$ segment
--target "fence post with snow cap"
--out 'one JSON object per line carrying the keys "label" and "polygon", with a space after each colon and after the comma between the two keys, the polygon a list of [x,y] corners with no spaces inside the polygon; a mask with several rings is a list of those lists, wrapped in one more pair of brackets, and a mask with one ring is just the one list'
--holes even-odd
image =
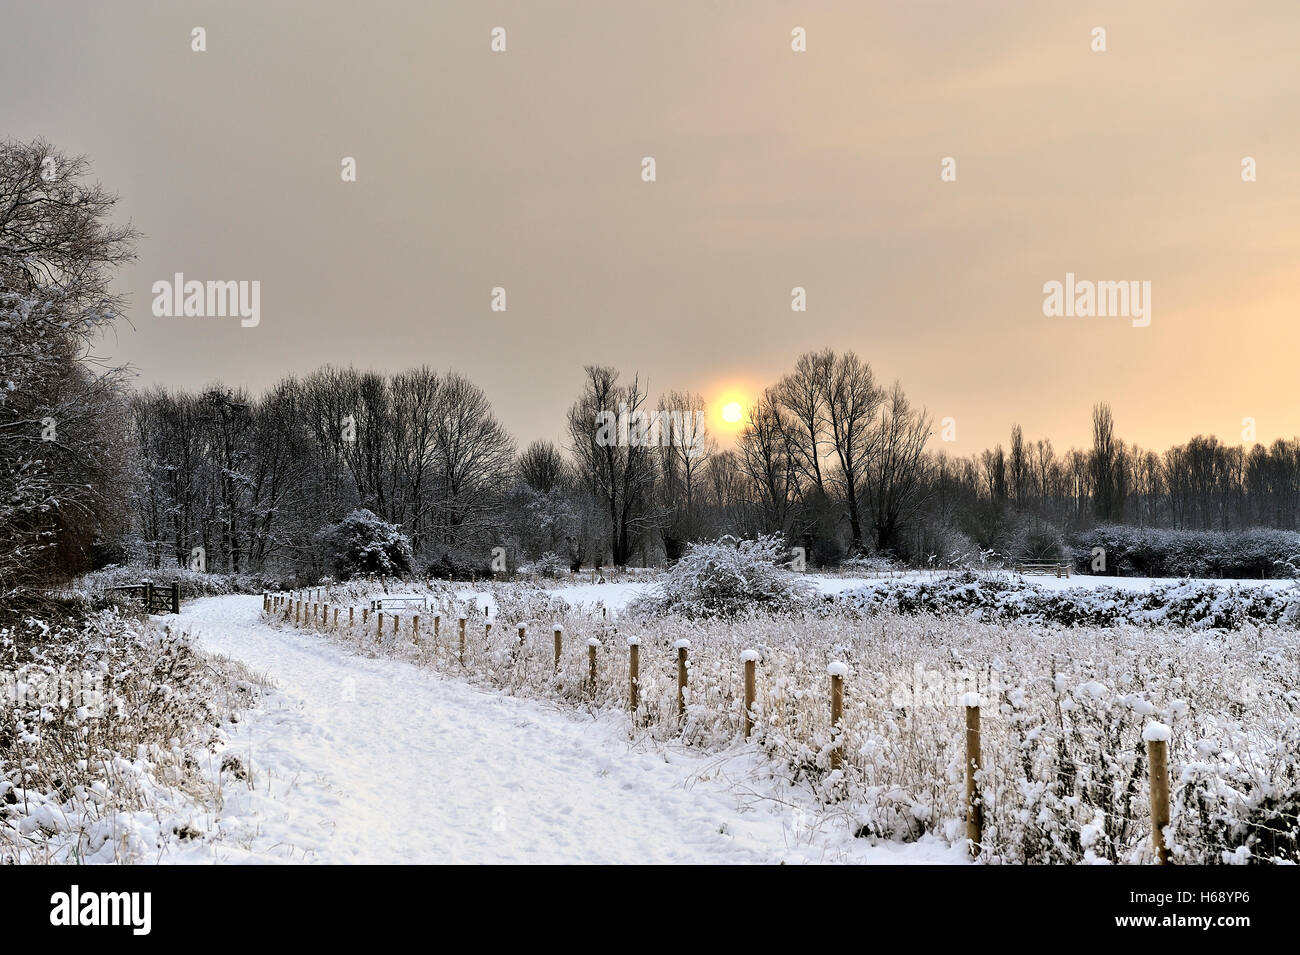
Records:
{"label": "fence post with snow cap", "polygon": [[832,744],[829,755],[829,765],[832,772],[841,768],[843,747],[843,732],[842,721],[844,680],[848,673],[848,667],[845,663],[837,661],[829,664],[827,670],[830,677],[830,700]]}
{"label": "fence post with snow cap", "polygon": [[688,665],[687,660],[691,642],[687,639],[679,639],[673,644],[677,654],[677,708],[679,718],[684,718],[686,712],[687,696]]}
{"label": "fence post with snow cap", "polygon": [[1158,865],[1168,864],[1168,851],[1165,840],[1165,829],[1170,823],[1170,802],[1168,756],[1168,742],[1171,736],[1170,727],[1156,721],[1149,721],[1144,729],[1143,738],[1147,745],[1150,780],[1150,803],[1151,811],[1152,843]]}
{"label": "fence post with snow cap", "polygon": [[560,668],[560,664],[562,651],[563,629],[558,623],[554,627],[554,671],[558,674]]}
{"label": "fence post with snow cap", "polygon": [[597,638],[593,637],[588,639],[587,644],[589,652],[589,684],[590,690],[594,695],[597,683],[598,670],[597,657],[597,652],[601,645],[601,641]]}
{"label": "fence post with snow cap", "polygon": [[639,704],[639,657],[640,637],[630,636],[626,639],[629,647],[629,702],[633,721],[635,725]]}
{"label": "fence post with snow cap", "polygon": [[966,793],[967,835],[969,851],[973,857],[978,855],[982,841],[982,802],[978,788],[977,774],[982,767],[980,731],[980,695],[974,691],[962,695],[961,700],[965,713],[966,735]]}
{"label": "fence post with snow cap", "polygon": [[753,710],[756,694],[756,664],[760,656],[758,650],[748,649],[741,653],[741,659],[744,664],[744,736],[746,740],[750,737],[753,726]]}

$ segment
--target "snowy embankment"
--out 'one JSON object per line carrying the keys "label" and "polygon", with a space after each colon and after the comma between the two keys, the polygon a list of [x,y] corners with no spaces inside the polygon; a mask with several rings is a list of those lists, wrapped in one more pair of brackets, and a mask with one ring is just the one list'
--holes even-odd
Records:
{"label": "snowy embankment", "polygon": [[180,622],[208,652],[223,654],[267,675],[277,687],[231,731],[226,753],[237,755],[251,772],[242,784],[224,783],[224,807],[199,846],[164,857],[163,861],[274,861],[338,863],[519,863],[962,862],[965,853],[930,836],[908,845],[852,839],[844,819],[819,814],[810,796],[773,781],[756,749],[742,746],[712,757],[669,744],[629,741],[625,716],[592,716],[475,688],[402,660],[358,656],[320,634],[271,627],[262,622],[259,597],[233,596],[201,599],[184,606]]}

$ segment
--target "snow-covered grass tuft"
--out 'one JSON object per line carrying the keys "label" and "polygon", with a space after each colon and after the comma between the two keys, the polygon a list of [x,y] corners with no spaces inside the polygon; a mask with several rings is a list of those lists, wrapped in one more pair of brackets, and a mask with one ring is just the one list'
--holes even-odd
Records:
{"label": "snow-covered grass tuft", "polygon": [[155,862],[172,848],[206,842],[219,795],[213,791],[214,779],[202,766],[223,743],[222,727],[256,701],[265,683],[234,662],[200,656],[189,637],[155,621],[126,618],[108,610],[77,619],[42,621],[31,619],[0,629],[0,676],[7,719],[0,725],[0,863]]}

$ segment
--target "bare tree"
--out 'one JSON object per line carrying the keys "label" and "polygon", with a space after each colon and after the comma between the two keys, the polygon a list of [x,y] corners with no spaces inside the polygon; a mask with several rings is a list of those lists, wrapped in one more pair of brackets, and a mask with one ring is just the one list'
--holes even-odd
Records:
{"label": "bare tree", "polygon": [[591,494],[600,501],[608,519],[607,531],[612,562],[618,566],[626,566],[637,533],[653,521],[650,498],[655,478],[655,467],[650,448],[631,433],[634,419],[644,418],[647,395],[636,378],[627,386],[618,385],[619,372],[609,367],[586,365],[583,391],[568,413],[568,427],[572,452],[583,482]]}

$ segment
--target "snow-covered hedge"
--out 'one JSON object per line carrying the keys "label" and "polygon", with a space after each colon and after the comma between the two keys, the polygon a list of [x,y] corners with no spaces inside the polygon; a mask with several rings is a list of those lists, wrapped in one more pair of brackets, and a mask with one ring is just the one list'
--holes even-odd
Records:
{"label": "snow-covered hedge", "polygon": [[179,579],[183,598],[244,593],[258,593],[279,588],[285,584],[278,576],[261,574],[215,574],[196,571],[172,565],[156,568],[137,563],[122,565],[114,565],[89,573],[74,581],[70,586],[73,591],[84,591],[92,597],[99,597],[110,587],[138,585],[147,579],[162,588],[166,588]]}
{"label": "snow-covered hedge", "polygon": [[784,546],[778,536],[763,536],[753,539],[722,538],[716,541],[689,544],[684,555],[675,563],[650,595],[636,602],[634,609],[640,613],[674,613],[693,618],[728,617],[756,609],[774,612],[790,612],[805,606],[813,597],[814,589],[796,574],[784,568]]}
{"label": "snow-covered hedge", "polygon": [[1070,537],[1071,558],[1082,573],[1092,568],[1094,547],[1104,548],[1107,574],[1159,577],[1286,578],[1300,576],[1300,535],[1292,531],[1262,528],[1231,532],[1143,528],[1121,525],[1104,525],[1076,533]]}
{"label": "snow-covered hedge", "polygon": [[1300,627],[1300,588],[1293,586],[1228,586],[1205,581],[1180,581],[1154,585],[1147,591],[1098,586],[1078,587],[1054,590],[1039,587],[1018,577],[967,572],[916,580],[883,581],[844,592],[838,598],[847,606],[864,614],[905,613],[958,614],[988,621],[1014,621],[1063,626],[1171,625],[1195,629],[1235,630],[1251,623]]}

